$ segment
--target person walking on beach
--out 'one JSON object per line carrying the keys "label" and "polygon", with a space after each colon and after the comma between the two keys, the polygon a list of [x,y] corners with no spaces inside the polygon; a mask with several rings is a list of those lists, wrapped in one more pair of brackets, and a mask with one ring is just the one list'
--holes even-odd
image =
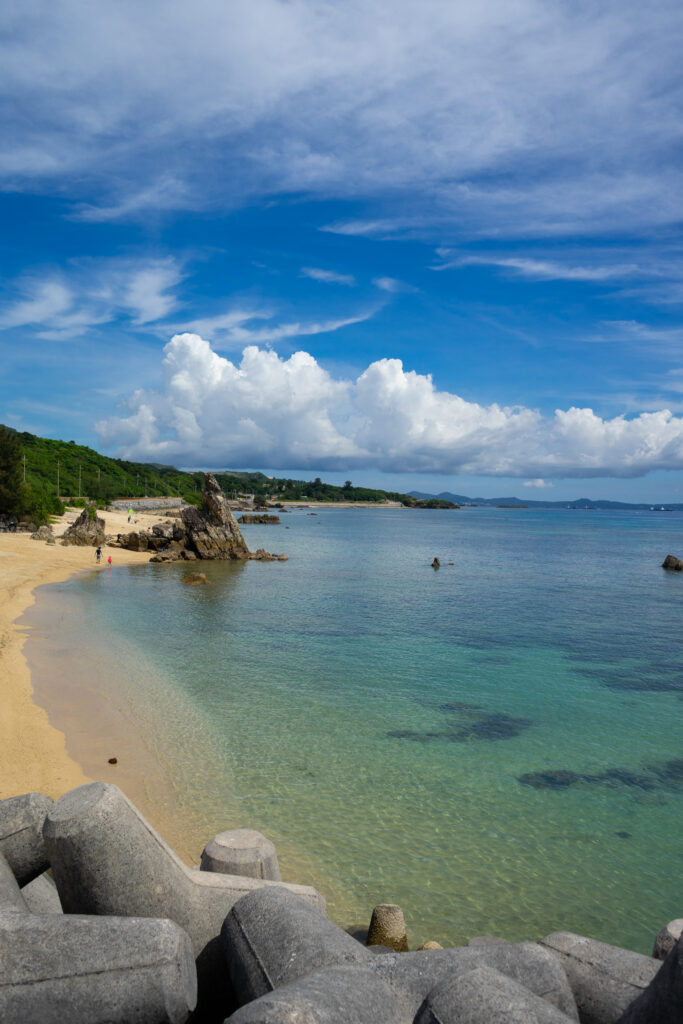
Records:
{"label": "person walking on beach", "polygon": [[99,564],[101,560],[102,551],[101,550],[101,546],[98,546],[96,550],[96,562]]}
{"label": "person walking on beach", "polygon": [[111,568],[112,562],[112,557],[111,554],[108,558],[108,564],[109,568]]}

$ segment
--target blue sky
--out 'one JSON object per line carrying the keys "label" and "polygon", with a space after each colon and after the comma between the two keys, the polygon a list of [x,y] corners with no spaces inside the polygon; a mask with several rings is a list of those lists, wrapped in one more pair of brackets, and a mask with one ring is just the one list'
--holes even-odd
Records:
{"label": "blue sky", "polygon": [[110,454],[187,466],[243,468],[436,492],[683,501],[683,275],[680,60],[683,14],[679,3],[576,3],[423,1],[207,0],[87,5],[71,0],[55,5],[34,0],[10,11],[0,53],[3,122],[0,149],[0,420],[24,430],[86,443]]}

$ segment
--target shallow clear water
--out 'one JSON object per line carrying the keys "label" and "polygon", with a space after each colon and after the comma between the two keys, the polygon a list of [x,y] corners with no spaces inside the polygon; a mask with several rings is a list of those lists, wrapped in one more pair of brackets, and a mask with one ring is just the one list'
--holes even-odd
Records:
{"label": "shallow clear water", "polygon": [[[284,877],[317,883],[329,898],[331,916],[346,927],[367,924],[373,904],[398,901],[406,912],[411,946],[430,938],[452,945],[480,933],[532,939],[562,927],[649,953],[655,931],[682,912],[683,710],[683,576],[659,569],[665,554],[683,552],[683,515],[674,514],[477,510],[450,512],[343,509],[282,515],[282,527],[245,527],[248,544],[289,553],[288,563],[202,564],[212,586],[188,588],[179,582],[187,566],[116,567],[51,588],[39,601],[60,600],[60,643],[67,652],[77,647],[103,689],[114,679],[130,715],[139,720],[168,779],[167,811],[201,843],[222,828],[248,825],[265,831],[278,844]],[[429,568],[436,554],[443,568]]]}

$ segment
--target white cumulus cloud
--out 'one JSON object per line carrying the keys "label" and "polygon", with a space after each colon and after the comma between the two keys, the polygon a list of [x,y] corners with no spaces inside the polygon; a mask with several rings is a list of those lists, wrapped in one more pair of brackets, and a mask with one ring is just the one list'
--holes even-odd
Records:
{"label": "white cumulus cloud", "polygon": [[666,410],[603,419],[588,408],[557,410],[549,417],[522,406],[481,405],[435,387],[432,377],[404,369],[399,359],[380,359],[371,364],[354,380],[336,379],[308,353],[299,350],[285,360],[275,352],[248,345],[238,364],[218,354],[199,334],[176,334],[165,348],[161,389],[135,392],[127,401],[127,412],[96,424],[102,443],[124,457],[199,466],[256,466],[352,470],[359,466],[397,472],[461,473],[527,478],[528,486],[549,486],[547,478],[604,476],[637,477],[656,469],[683,469],[683,419]]}

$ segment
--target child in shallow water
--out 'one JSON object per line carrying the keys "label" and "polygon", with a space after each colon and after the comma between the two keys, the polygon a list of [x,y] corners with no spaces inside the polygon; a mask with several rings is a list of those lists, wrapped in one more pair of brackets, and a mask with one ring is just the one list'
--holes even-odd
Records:
{"label": "child in shallow water", "polygon": [[108,558],[108,566],[111,567],[112,563],[112,558],[111,554]]}

